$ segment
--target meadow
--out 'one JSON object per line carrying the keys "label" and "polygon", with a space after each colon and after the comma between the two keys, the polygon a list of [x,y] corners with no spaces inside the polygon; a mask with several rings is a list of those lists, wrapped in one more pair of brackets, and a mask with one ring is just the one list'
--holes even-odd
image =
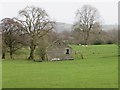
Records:
{"label": "meadow", "polygon": [[25,49],[19,50],[19,51],[15,53],[15,58],[14,60],[10,60],[9,58],[2,61],[2,87],[5,88],[117,88],[118,86],[118,49],[117,45],[91,45],[87,47],[84,47],[76,45],[71,45],[74,51],[78,51],[78,50],[83,54],[84,58],[85,59],[81,59],[80,54],[74,54],[74,56],[75,60],[66,61],[62,61],[42,62],[37,62],[25,60],[26,57],[27,59],[28,51]]}

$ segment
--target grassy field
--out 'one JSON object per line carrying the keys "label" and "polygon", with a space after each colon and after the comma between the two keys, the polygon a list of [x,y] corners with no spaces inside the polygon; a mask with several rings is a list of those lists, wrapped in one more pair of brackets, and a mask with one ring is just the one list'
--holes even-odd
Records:
{"label": "grassy field", "polygon": [[2,75],[3,80],[2,84],[3,88],[117,88],[118,86],[118,56],[117,58],[118,50],[117,52],[118,49],[116,45],[93,45],[86,48],[81,46],[72,45],[71,47],[75,50],[80,50],[84,57],[82,60],[79,54],[74,55],[75,59],[76,60],[70,61],[65,61],[45,62],[36,62],[19,59],[20,57],[23,58],[27,57],[27,55],[23,55],[22,57],[22,54],[26,54],[27,50],[22,50],[17,53],[16,54],[16,59],[14,60],[5,60],[2,62],[3,68],[3,77]]}

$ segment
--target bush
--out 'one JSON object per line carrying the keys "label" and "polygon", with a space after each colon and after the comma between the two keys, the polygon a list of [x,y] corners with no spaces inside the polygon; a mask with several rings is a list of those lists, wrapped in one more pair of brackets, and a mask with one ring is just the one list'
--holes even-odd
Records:
{"label": "bush", "polygon": [[99,40],[100,41],[95,41],[94,40],[93,45],[99,45],[103,44],[103,41]]}
{"label": "bush", "polygon": [[111,41],[107,41],[106,45],[107,44],[113,44],[115,43]]}
{"label": "bush", "polygon": [[45,58],[46,54],[46,52],[45,48],[42,48],[38,47],[36,51],[37,55],[39,56],[39,60],[43,61],[47,58]]}

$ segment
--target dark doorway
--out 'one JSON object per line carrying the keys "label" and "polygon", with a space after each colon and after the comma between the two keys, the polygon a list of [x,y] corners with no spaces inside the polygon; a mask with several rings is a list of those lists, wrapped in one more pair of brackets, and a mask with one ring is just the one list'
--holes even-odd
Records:
{"label": "dark doorway", "polygon": [[68,49],[66,49],[66,54],[70,54],[70,50]]}

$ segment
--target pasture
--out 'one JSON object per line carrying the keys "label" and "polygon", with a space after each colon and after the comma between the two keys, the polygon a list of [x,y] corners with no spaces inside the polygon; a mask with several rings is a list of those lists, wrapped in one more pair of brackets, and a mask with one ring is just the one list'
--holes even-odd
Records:
{"label": "pasture", "polygon": [[19,50],[15,55],[15,59],[13,60],[7,59],[2,61],[2,87],[5,88],[117,88],[118,86],[118,49],[117,45],[92,45],[88,47],[84,47],[75,45],[71,45],[71,46],[73,49],[78,51],[78,50],[83,54],[84,58],[82,60],[79,54],[74,54],[74,56],[75,60],[67,61],[63,61],[43,62],[35,62],[26,60],[23,58],[26,58],[28,53],[26,49]]}

